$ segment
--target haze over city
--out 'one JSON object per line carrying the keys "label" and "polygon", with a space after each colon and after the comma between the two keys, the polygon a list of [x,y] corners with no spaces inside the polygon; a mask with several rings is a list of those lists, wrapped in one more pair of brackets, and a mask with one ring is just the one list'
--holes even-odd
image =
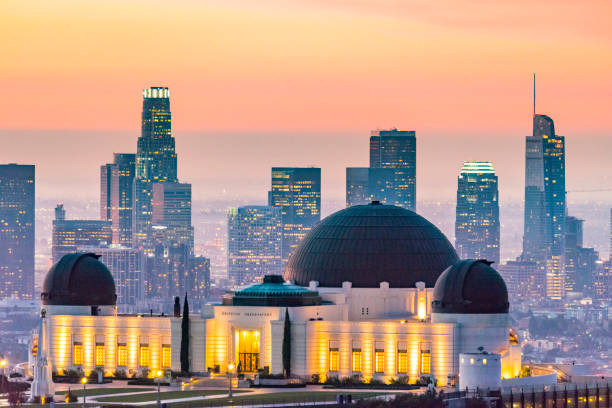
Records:
{"label": "haze over city", "polygon": [[105,407],[109,404],[196,408],[204,406],[268,406],[482,408],[612,408],[612,137],[611,1],[349,0],[56,0],[4,0],[0,12],[0,274],[0,405],[69,403]]}
{"label": "haze over city", "polygon": [[[538,110],[554,117],[559,134],[567,137],[567,190],[612,188],[606,169],[612,123],[606,104],[612,88],[609,72],[612,60],[606,17],[611,11],[609,2],[546,1],[542,2],[508,1],[483,4],[474,1],[446,2],[243,1],[167,2],[156,1],[59,2],[7,1],[3,5],[1,76],[0,135],[11,140],[0,154],[2,161],[36,162],[39,196],[60,199],[62,195],[96,198],[97,164],[114,152],[133,150],[140,122],[140,89],[150,86],[168,86],[172,93],[173,133],[177,140],[180,176],[193,182],[195,200],[224,196],[262,199],[271,165],[311,165],[323,167],[323,201],[344,199],[344,167],[368,164],[363,142],[371,129],[394,127],[418,131],[418,201],[453,200],[457,174],[464,159],[493,161],[500,179],[500,203],[523,199],[523,140],[531,128],[531,73],[538,73]],[[588,196],[569,195],[569,200],[610,199],[611,191]]]}

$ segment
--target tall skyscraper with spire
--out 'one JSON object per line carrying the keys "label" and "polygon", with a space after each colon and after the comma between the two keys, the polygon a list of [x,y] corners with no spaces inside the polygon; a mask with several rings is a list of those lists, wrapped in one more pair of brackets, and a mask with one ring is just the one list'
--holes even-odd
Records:
{"label": "tall skyscraper with spire", "polygon": [[133,246],[142,247],[150,236],[153,212],[152,204],[153,198],[153,183],[177,182],[177,157],[175,147],[175,141],[171,134],[170,91],[165,87],[151,87],[143,91],[142,130],[137,144],[136,163],[136,176],[134,182],[134,190],[133,197],[134,201],[133,218]]}
{"label": "tall skyscraper with spire", "polygon": [[521,258],[525,261],[536,262],[541,270],[546,274],[546,294],[549,299],[558,300],[563,299],[565,292],[564,273],[566,197],[565,188],[565,141],[563,136],[556,135],[553,120],[548,116],[535,113],[535,75],[534,77],[534,103],[533,134],[526,137],[525,200],[523,250]]}

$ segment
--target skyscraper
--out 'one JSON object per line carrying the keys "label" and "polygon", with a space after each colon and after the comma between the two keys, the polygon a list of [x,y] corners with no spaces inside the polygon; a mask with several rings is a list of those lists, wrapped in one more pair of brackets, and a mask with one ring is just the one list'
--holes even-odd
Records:
{"label": "skyscraper", "polygon": [[500,258],[500,231],[498,193],[498,180],[492,164],[488,162],[465,162],[458,178],[455,233],[455,247],[461,259],[486,259],[498,265]]}
{"label": "skyscraper", "polygon": [[35,166],[29,165],[6,164],[0,166],[0,297],[7,297],[14,296],[24,299],[32,299],[34,295],[34,280],[35,272],[34,267],[35,245]]}
{"label": "skyscraper", "polygon": [[55,210],[55,220],[53,221],[52,238],[52,258],[54,263],[58,262],[62,256],[73,252],[77,252],[80,247],[97,247],[111,244],[112,240],[112,222],[103,220],[81,220],[77,219],[69,220],[65,219],[65,210],[62,204],[58,204]]}
{"label": "skyscraper", "polygon": [[546,289],[547,297],[554,300],[559,300],[564,297],[565,287],[564,265],[565,245],[565,216],[566,210],[565,187],[565,148],[564,137],[555,135],[554,122],[549,116],[535,114],[533,121],[533,136],[526,136],[526,158],[525,211],[523,249],[522,259],[535,262],[546,271]]}
{"label": "skyscraper", "polygon": [[249,283],[259,282],[265,274],[282,274],[282,238],[283,234],[281,209],[269,206],[244,206],[228,209],[228,277],[234,285],[241,285]]}
{"label": "skyscraper", "polygon": [[167,235],[165,240],[177,243],[183,243],[187,245],[190,252],[193,252],[194,240],[194,235],[193,227],[191,223],[191,209],[192,205],[191,192],[191,184],[174,182],[153,183],[152,222],[153,226],[165,226]]}
{"label": "skyscraper", "polygon": [[355,205],[360,205],[369,203],[371,201],[368,186],[368,174],[369,168],[361,167],[350,167],[346,169],[346,206],[349,207]]}
{"label": "skyscraper", "polygon": [[311,230],[314,225],[320,221],[321,207],[321,169],[312,167],[306,168],[289,168],[273,167],[271,174],[271,189],[268,196],[268,206],[278,207],[281,212],[281,219],[283,227],[282,248],[283,265],[286,263],[291,253],[307,232]]}
{"label": "skyscraper", "polygon": [[[385,180],[391,187],[393,194],[389,197],[372,197],[384,203],[397,205],[415,211],[416,207],[416,135],[414,131],[403,131],[395,129],[388,130],[378,130],[371,132],[370,141],[370,168],[381,168],[394,169],[383,173],[378,173],[378,180]],[[390,189],[386,187],[386,192]]]}
{"label": "skyscraper", "polygon": [[114,163],[105,164],[101,166],[100,219],[112,221],[113,239],[113,243],[124,245],[131,246],[132,242],[133,184],[135,173],[135,154],[123,153],[114,153]]}
{"label": "skyscraper", "polygon": [[138,139],[136,159],[136,177],[134,181],[133,204],[133,242],[135,247],[145,247],[146,251],[150,253],[151,249],[147,247],[146,242],[150,235],[152,224],[152,215],[153,183],[177,182],[177,157],[175,149],[175,141],[171,134],[170,94],[168,88],[162,87],[151,87],[143,91],[142,131]]}
{"label": "skyscraper", "polygon": [[401,131],[396,129],[371,131],[370,140],[370,168],[351,167],[346,169],[346,205],[349,207],[353,205],[364,204],[374,200],[387,204],[397,205],[414,211],[416,207],[416,136],[414,131]]}
{"label": "skyscraper", "polygon": [[117,305],[121,313],[131,313],[136,312],[136,305],[143,299],[144,293],[144,273],[143,266],[144,262],[142,252],[134,249],[115,244],[111,245],[91,246],[81,246],[76,249],[80,252],[91,252],[100,256],[100,261],[106,265],[113,276],[115,283],[117,295]]}
{"label": "skyscraper", "polygon": [[599,257],[598,252],[593,248],[585,248],[583,245],[583,220],[570,216],[566,216],[565,253],[565,278],[564,283],[566,292],[583,292],[584,290],[592,287]]}

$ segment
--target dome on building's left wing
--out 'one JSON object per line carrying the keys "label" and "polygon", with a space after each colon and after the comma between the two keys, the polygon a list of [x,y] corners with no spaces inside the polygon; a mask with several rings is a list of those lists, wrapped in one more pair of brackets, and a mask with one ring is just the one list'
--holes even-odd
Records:
{"label": "dome on building's left wing", "polygon": [[444,271],[437,280],[434,288],[432,306],[432,313],[488,314],[508,313],[509,307],[507,287],[503,279],[497,271],[491,267],[489,262],[485,260],[461,260]]}
{"label": "dome on building's left wing", "polygon": [[92,253],[73,253],[65,255],[50,269],[45,278],[41,295],[42,305],[96,306],[115,305],[117,298],[115,284],[112,274],[104,264],[98,260],[99,256]]}

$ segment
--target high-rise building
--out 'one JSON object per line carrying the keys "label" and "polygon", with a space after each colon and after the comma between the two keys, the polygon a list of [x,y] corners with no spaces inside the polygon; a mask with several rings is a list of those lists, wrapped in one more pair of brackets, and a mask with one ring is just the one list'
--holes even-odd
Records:
{"label": "high-rise building", "polygon": [[150,254],[152,249],[146,244],[150,236],[152,225],[152,215],[153,183],[177,182],[177,157],[175,149],[175,141],[171,134],[170,94],[168,88],[162,87],[151,87],[143,91],[142,131],[138,139],[136,159],[136,175],[133,188],[133,243],[135,247],[143,247]]}
{"label": "high-rise building", "polygon": [[[392,170],[377,173],[379,185],[386,185],[384,189],[385,193],[381,196],[372,198],[387,204],[397,205],[415,211],[416,207],[416,136],[414,131],[403,131],[395,129],[388,130],[378,130],[371,132],[370,141],[370,168],[384,168]],[[379,189],[370,193],[376,194]],[[392,191],[389,195],[389,186]]]}
{"label": "high-rise building", "polygon": [[102,165],[100,170],[101,178],[100,211],[100,218],[103,220],[108,220],[112,221],[113,238],[113,243],[124,245],[131,246],[132,242],[133,184],[135,173],[135,154],[123,153],[114,153],[114,163]]}
{"label": "high-rise building", "polygon": [[191,184],[174,182],[167,182],[165,183],[153,183],[153,190],[152,213],[152,224],[154,228],[161,226],[166,227],[166,241],[171,241],[175,243],[182,243],[186,244],[191,254],[193,252],[194,240],[194,231],[191,222],[191,209],[192,205],[191,190]]}
{"label": "high-rise building", "polygon": [[307,232],[311,230],[314,225],[320,221],[321,209],[321,169],[312,167],[306,168],[291,168],[273,167],[271,174],[271,189],[268,195],[268,205],[279,208],[281,212],[281,217],[283,229],[282,244],[282,254],[283,264],[285,264],[292,252]]}
{"label": "high-rise building", "polygon": [[190,305],[193,304],[195,309],[200,309],[206,304],[210,289],[210,259],[203,256],[197,256],[192,258],[191,263],[192,263],[191,268],[192,271],[191,276],[192,280],[188,288],[188,293]]}
{"label": "high-rise building", "polygon": [[486,259],[498,265],[500,258],[500,232],[498,190],[498,180],[492,164],[488,162],[465,162],[458,178],[455,233],[455,247],[461,259]]}
{"label": "high-rise building", "polygon": [[545,115],[534,115],[533,122],[533,136],[526,136],[526,159],[525,208],[523,250],[522,259],[535,262],[546,271],[546,291],[548,299],[559,300],[565,296],[565,215],[566,211],[565,186],[565,146],[564,137],[555,134],[554,123],[551,118]]}
{"label": "high-rise building", "polygon": [[262,276],[271,274],[282,275],[282,238],[283,234],[281,209],[269,206],[244,206],[228,209],[228,277],[234,285],[241,285],[260,281]]}
{"label": "high-rise building", "polygon": [[34,295],[34,285],[35,267],[34,263],[35,251],[35,166],[29,165],[6,164],[0,166],[0,297],[18,297],[24,299],[32,299]]}
{"label": "high-rise building", "polygon": [[516,299],[536,301],[543,298],[546,293],[546,281],[545,276],[535,262],[519,260],[515,261],[510,261],[497,267],[498,271],[506,283],[511,301]]}
{"label": "high-rise building", "polygon": [[78,252],[92,252],[99,256],[100,261],[107,266],[113,277],[115,282],[117,297],[117,305],[120,312],[125,313],[132,313],[137,311],[135,308],[139,301],[143,300],[144,292],[144,271],[143,267],[144,261],[142,252],[135,249],[115,244],[111,245],[93,246],[81,246],[77,248]]}
{"label": "high-rise building", "polygon": [[397,205],[414,211],[416,207],[416,136],[414,131],[401,131],[396,129],[371,131],[370,139],[370,168],[363,168],[355,167],[346,169],[346,201],[347,207],[360,204],[366,204],[372,201],[378,201],[385,204]]}
{"label": "high-rise building", "polygon": [[346,169],[346,206],[348,207],[356,205],[361,205],[369,203],[371,201],[369,192],[368,183],[369,178],[368,176],[369,168],[363,167],[350,167]]}
{"label": "high-rise building", "polygon": [[599,257],[598,252],[593,248],[587,248],[583,247],[583,220],[570,216],[566,216],[565,239],[565,278],[564,283],[566,292],[583,292],[584,290],[592,287]]}
{"label": "high-rise building", "polygon": [[52,258],[54,263],[58,262],[63,256],[69,253],[77,252],[79,247],[97,247],[112,244],[112,225],[111,221],[99,220],[67,220],[65,217],[65,211],[62,204],[58,204],[55,210],[55,220],[53,221],[52,242]]}

